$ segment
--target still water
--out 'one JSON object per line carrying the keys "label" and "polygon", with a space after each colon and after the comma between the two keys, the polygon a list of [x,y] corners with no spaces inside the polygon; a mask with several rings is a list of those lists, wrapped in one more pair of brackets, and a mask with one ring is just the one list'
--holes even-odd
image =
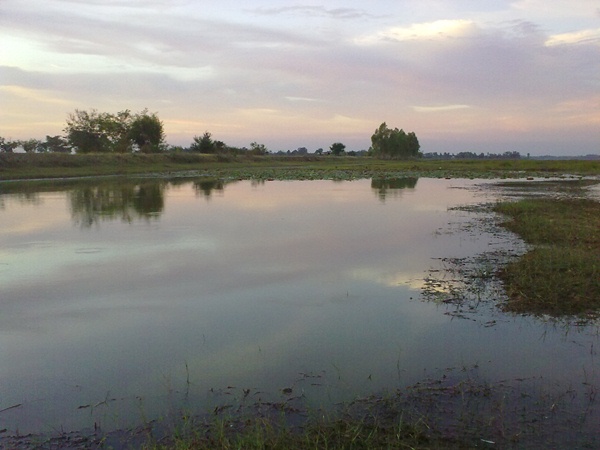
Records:
{"label": "still water", "polygon": [[336,401],[416,383],[429,373],[451,367],[478,367],[479,376],[490,381],[520,377],[543,377],[548,384],[579,385],[585,380],[597,383],[599,370],[593,354],[600,344],[597,333],[553,327],[537,319],[503,315],[492,308],[476,321],[447,314],[449,306],[422,301],[423,280],[443,257],[463,257],[516,244],[514,237],[469,229],[474,214],[450,208],[482,202],[475,180],[400,179],[402,180],[223,182],[190,179],[168,180],[125,180],[0,184],[0,428],[21,433],[78,429],[100,424],[106,429],[121,427],[163,414],[185,394],[189,408],[210,406],[216,391],[232,386],[275,395],[287,386],[311,396],[311,383],[299,383],[301,378],[329,379],[329,388],[313,394],[313,401]]}

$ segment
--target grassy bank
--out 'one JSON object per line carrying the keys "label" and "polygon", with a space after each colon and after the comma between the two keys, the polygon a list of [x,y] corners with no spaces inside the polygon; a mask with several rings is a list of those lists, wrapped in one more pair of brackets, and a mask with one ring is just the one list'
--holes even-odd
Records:
{"label": "grassy bank", "polygon": [[583,199],[565,199],[529,198],[518,201],[498,204],[494,209],[510,218],[503,225],[518,234],[527,242],[533,245],[533,249],[501,271],[501,276],[510,299],[505,306],[506,311],[540,315],[545,314],[553,316],[576,315],[597,316],[600,309],[600,202]]}
{"label": "grassy bank", "polygon": [[143,448],[150,450],[178,449],[183,450],[202,449],[266,449],[277,450],[300,449],[387,449],[397,448],[418,449],[459,449],[476,448],[448,439],[430,439],[425,432],[425,425],[420,426],[399,423],[387,425],[366,421],[352,420],[312,421],[308,423],[303,431],[299,432],[288,427],[283,420],[279,422],[260,418],[249,418],[241,424],[225,419],[216,420],[207,425],[195,425],[192,432],[183,436],[169,438],[167,442],[146,444]]}
{"label": "grassy bank", "polygon": [[265,177],[272,171],[290,171],[296,173],[305,171],[308,178],[318,178],[336,171],[347,171],[355,175],[371,176],[380,172],[393,172],[410,173],[423,176],[479,178],[514,176],[540,176],[564,174],[585,175],[600,174],[600,161],[563,160],[559,161],[517,160],[413,160],[403,161],[374,159],[366,157],[342,157],[309,155],[303,156],[254,156],[208,155],[191,153],[141,154],[85,154],[77,155],[55,154],[22,154],[0,153],[0,180],[93,176],[145,174],[153,173],[164,174],[185,171],[209,172],[209,176],[226,171],[243,178],[262,177],[261,172],[266,172]]}

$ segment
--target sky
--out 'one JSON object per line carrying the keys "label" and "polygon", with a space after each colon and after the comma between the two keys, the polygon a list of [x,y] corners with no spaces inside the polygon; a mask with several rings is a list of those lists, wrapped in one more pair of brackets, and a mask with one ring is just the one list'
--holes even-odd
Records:
{"label": "sky", "polygon": [[238,147],[258,141],[274,151],[306,147],[311,151],[342,141],[349,150],[368,149],[372,133],[382,123],[416,133],[423,152],[492,152],[517,151],[534,155],[573,155],[600,154],[600,3],[596,0],[455,0],[291,1],[91,0],[0,0],[0,136],[10,139],[42,138],[63,133],[68,115],[77,109],[116,113],[123,110],[156,112],[163,122],[168,144],[188,146],[194,137],[209,130],[213,138]]}

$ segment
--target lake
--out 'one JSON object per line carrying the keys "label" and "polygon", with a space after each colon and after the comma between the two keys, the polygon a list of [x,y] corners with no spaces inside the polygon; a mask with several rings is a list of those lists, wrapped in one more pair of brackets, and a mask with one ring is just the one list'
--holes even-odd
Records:
{"label": "lake", "polygon": [[469,316],[454,314],[456,306],[424,299],[422,293],[431,271],[442,270],[448,258],[468,258],[485,252],[525,248],[515,236],[497,229],[471,226],[480,214],[467,208],[501,195],[485,191],[482,180],[405,179],[340,181],[218,181],[203,179],[112,179],[0,184],[0,429],[23,433],[80,429],[96,425],[110,430],[164,415],[170,408],[210,409],[231,392],[240,397],[246,388],[254,395],[277,397],[285,388],[304,395],[310,404],[353,400],[357,396],[393,390],[451,369],[475,370],[482,380],[537,379],[539,385],[580,392],[600,384],[596,352],[600,344],[597,327],[562,327],[546,320],[502,314],[493,306],[503,293]]}

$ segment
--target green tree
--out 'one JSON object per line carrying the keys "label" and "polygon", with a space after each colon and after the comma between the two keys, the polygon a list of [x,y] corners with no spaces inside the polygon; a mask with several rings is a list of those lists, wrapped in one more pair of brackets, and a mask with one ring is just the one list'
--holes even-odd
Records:
{"label": "green tree", "polygon": [[416,135],[414,132],[409,132],[407,136],[407,141],[408,151],[409,155],[414,157],[416,156],[420,156],[420,144]]}
{"label": "green tree", "polygon": [[111,152],[116,151],[122,152],[128,150],[127,134],[131,113],[127,110],[114,115],[107,113],[100,113],[93,108],[90,112],[76,109],[74,113],[69,114],[66,127],[64,129],[68,143],[79,153]]}
{"label": "green tree", "polygon": [[159,151],[164,143],[164,136],[163,125],[156,113],[149,114],[147,110],[133,115],[130,110],[121,111],[115,114],[107,113],[101,113],[93,109],[91,111],[77,110],[69,115],[65,129],[66,139],[69,145],[79,153],[104,152],[115,152],[120,153],[131,152],[136,148],[144,152],[150,152]]}
{"label": "green tree", "polygon": [[0,151],[8,153],[12,153],[15,148],[16,148],[20,145],[19,141],[14,141],[5,139],[4,137],[0,137]]}
{"label": "green tree", "polygon": [[194,136],[193,142],[190,146],[190,150],[201,153],[215,153],[216,149],[215,143],[212,139],[212,136],[210,132],[206,131],[202,137]]}
{"label": "green tree", "polygon": [[371,137],[372,146],[370,150],[373,155],[380,158],[395,158],[404,159],[412,157],[419,157],[419,153],[420,145],[414,132],[407,133],[402,130],[397,128],[389,129],[384,121]]}
{"label": "green tree", "polygon": [[258,144],[257,142],[253,142],[250,144],[250,148],[249,152],[250,154],[259,155],[264,155],[268,153],[269,152],[267,148],[264,144]]}
{"label": "green tree", "polygon": [[71,150],[66,141],[63,137],[59,136],[48,136],[47,134],[45,142],[41,143],[41,148],[46,152],[51,152],[70,153]]}
{"label": "green tree", "polygon": [[342,143],[338,142],[334,143],[330,146],[330,149],[333,155],[338,156],[342,154],[345,150],[346,146]]}
{"label": "green tree", "polygon": [[27,139],[29,140],[25,140],[19,141],[19,143],[23,148],[26,153],[34,153],[40,149],[41,147],[42,141],[35,139]]}
{"label": "green tree", "polygon": [[146,109],[135,116],[129,128],[128,135],[129,139],[136,145],[141,152],[148,153],[159,152],[164,142],[164,135],[163,124],[155,113],[149,115]]}

